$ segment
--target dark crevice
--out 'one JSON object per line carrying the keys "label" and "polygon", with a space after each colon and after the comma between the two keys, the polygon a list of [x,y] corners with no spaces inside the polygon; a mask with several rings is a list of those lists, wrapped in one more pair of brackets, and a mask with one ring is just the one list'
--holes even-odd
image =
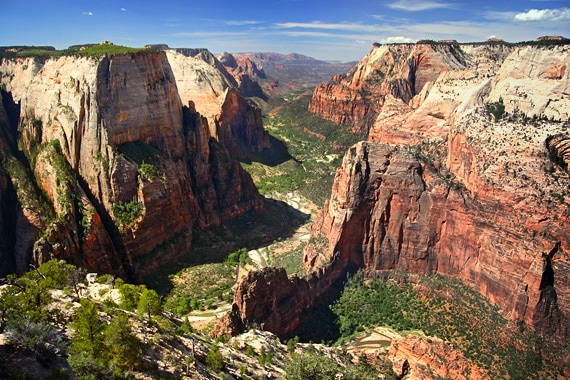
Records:
{"label": "dark crevice", "polygon": [[543,271],[540,285],[538,290],[542,291],[549,287],[554,287],[554,270],[552,266],[552,260],[555,254],[559,250],[560,246],[560,242],[557,242],[551,251],[547,254],[543,254]]}
{"label": "dark crevice", "polygon": [[5,110],[8,121],[8,131],[2,131],[2,135],[6,140],[13,154],[17,151],[17,133],[20,117],[21,107],[19,102],[17,103],[14,102],[12,94],[6,91],[0,90],[1,95],[2,99],[2,104]]}
{"label": "dark crevice", "polygon": [[[120,263],[111,263],[117,273],[113,273],[120,276],[124,273],[125,280],[129,282],[134,283],[136,280],[135,274],[131,263],[129,257],[127,249],[121,237],[120,231],[105,208],[93,194],[85,180],[80,176],[78,176],[78,180],[79,184],[89,200],[94,207],[101,218],[101,221],[110,238],[114,248],[118,256]],[[121,269],[115,267],[115,264],[119,264]]]}

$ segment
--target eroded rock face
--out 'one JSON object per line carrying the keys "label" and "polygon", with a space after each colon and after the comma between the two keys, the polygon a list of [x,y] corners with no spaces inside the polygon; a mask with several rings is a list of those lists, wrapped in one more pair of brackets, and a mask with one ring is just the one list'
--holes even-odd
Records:
{"label": "eroded rock face", "polygon": [[[533,324],[537,314],[543,313],[539,306],[546,286],[554,286],[560,295],[568,293],[567,284],[561,281],[550,281],[549,285],[541,284],[548,276],[548,257],[558,257],[558,267],[563,277],[567,270],[567,245],[570,241],[568,229],[559,224],[568,210],[568,205],[559,205],[560,209],[544,209],[542,204],[531,209],[520,201],[526,197],[520,194],[515,215],[511,207],[500,206],[499,200],[515,202],[511,195],[495,190],[495,197],[484,197],[483,192],[471,193],[459,179],[443,169],[438,170],[430,164],[383,144],[362,142],[350,150],[336,176],[331,199],[313,226],[312,236],[325,236],[329,242],[325,249],[309,246],[305,253],[305,264],[311,268],[325,266],[337,260],[371,269],[395,269],[427,274],[440,273],[460,278],[501,307],[509,318]],[[558,302],[558,307],[567,316],[569,305]],[[568,332],[567,321],[562,321],[558,331]],[[554,220],[541,224],[534,224],[538,217]]]}
{"label": "eroded rock face", "polygon": [[407,44],[409,45],[390,45],[374,46],[369,54],[364,58],[350,71],[345,75],[336,75],[329,83],[320,85],[316,88],[309,106],[309,110],[319,114],[324,118],[341,124],[352,125],[354,132],[367,135],[377,116],[386,102],[386,97],[390,96],[407,104],[428,85],[436,80],[444,71],[463,69],[467,67],[467,58],[462,50],[453,45]]}
{"label": "eroded rock face", "polygon": [[408,337],[395,340],[390,346],[389,351],[389,356],[393,363],[393,367],[394,371],[399,378],[406,376],[407,379],[423,379],[437,377],[456,380],[481,379],[491,379],[489,375],[482,369],[469,360],[461,353],[445,342],[436,338],[428,339],[416,337]]}
{"label": "eroded rock face", "polygon": [[[461,46],[462,51],[453,53],[446,47],[405,46],[378,47],[346,77],[336,77],[330,86],[348,94],[329,103],[317,100],[324,92],[317,90],[312,101],[323,105],[319,112],[337,111],[338,121],[348,115],[342,105],[351,103],[361,88],[377,89],[380,106],[374,111],[363,111],[365,116],[376,112],[368,140],[351,148],[337,172],[330,200],[313,223],[311,244],[305,249],[304,262],[308,270],[319,274],[319,284],[331,284],[344,276],[348,268],[366,268],[372,270],[403,270],[426,274],[440,273],[460,278],[500,307],[508,318],[526,322],[547,338],[566,338],[569,332],[570,289],[568,285],[570,238],[566,133],[569,105],[565,92],[570,80],[563,68],[570,59],[567,46],[510,48],[497,46]],[[380,68],[384,76],[406,82],[409,90],[392,93],[382,92],[387,83],[380,81],[376,88],[367,78]],[[533,92],[556,100],[538,105],[531,100]],[[308,287],[313,294],[322,292],[326,285]],[[517,69],[514,57],[524,61],[527,56],[532,63],[522,62]],[[431,64],[422,69],[422,60]],[[356,100],[355,109],[364,104]],[[509,83],[518,83],[515,89]]]}
{"label": "eroded rock face", "polygon": [[237,63],[235,77],[208,51],[204,49],[177,49],[167,51],[168,60],[172,68],[183,104],[187,104],[192,101],[197,111],[207,118],[211,135],[226,147],[234,157],[238,157],[238,144],[257,153],[270,146],[268,134],[263,127],[260,108],[243,96],[255,96],[251,91],[255,83],[251,79],[247,67],[245,71]]}
{"label": "eroded rock face", "polygon": [[[19,128],[27,160],[16,159],[20,164],[28,162],[52,210],[45,211],[18,192],[18,199],[27,223],[35,226],[34,235],[25,241],[34,241],[33,256],[39,262],[52,256],[63,258],[94,270],[130,277],[138,276],[187,252],[190,248],[193,230],[218,226],[224,221],[252,210],[262,211],[262,200],[249,176],[230,156],[226,148],[211,137],[208,121],[197,112],[193,103],[183,108],[172,70],[164,52],[144,52],[131,54],[108,56],[99,59],[68,57],[47,60],[31,59],[4,61],[0,67],[4,87],[20,107]],[[25,254],[32,256],[31,249],[20,252],[14,247],[15,256],[26,262]],[[23,155],[10,146],[4,153],[16,156]],[[3,130],[10,130],[9,126],[2,125]],[[17,181],[12,173],[11,182]]]}
{"label": "eroded rock face", "polygon": [[370,140],[402,145],[417,144],[423,141],[444,138],[465,114],[477,108],[486,108],[488,104],[502,102],[505,112],[529,118],[540,116],[550,120],[567,120],[570,115],[568,110],[570,105],[565,94],[568,88],[568,46],[539,47],[535,46],[514,47],[497,44],[485,45],[437,45],[418,44],[414,45],[389,45],[375,46],[348,74],[335,76],[329,83],[317,86],[308,109],[331,121],[352,126],[354,131],[369,136]]}
{"label": "eroded rock face", "polygon": [[[313,236],[321,236],[329,243],[319,247],[307,247],[304,263],[310,268],[329,265],[330,261],[341,260],[368,268],[409,270],[424,273],[439,272],[459,277],[500,306],[509,318],[532,324],[546,336],[568,336],[569,289],[567,283],[569,270],[568,177],[566,172],[568,153],[566,129],[570,106],[566,93],[570,80],[566,68],[570,63],[569,46],[539,47],[535,46],[467,45],[393,45],[376,47],[345,77],[338,77],[315,91],[311,107],[325,117],[356,124],[364,117],[374,117],[368,139],[401,147],[380,149],[370,144],[352,148],[338,172],[330,201],[313,227]],[[355,117],[342,104],[367,91],[379,106]],[[395,80],[402,80],[409,84],[409,92],[387,93],[381,89]],[[416,162],[402,163],[393,152],[409,151]],[[335,91],[349,95],[340,97]]]}

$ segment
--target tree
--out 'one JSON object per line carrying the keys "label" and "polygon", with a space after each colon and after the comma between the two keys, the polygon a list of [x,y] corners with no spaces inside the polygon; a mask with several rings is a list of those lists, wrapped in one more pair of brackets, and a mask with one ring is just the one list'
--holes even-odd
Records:
{"label": "tree", "polygon": [[141,341],[132,333],[128,319],[125,314],[121,313],[114,317],[105,331],[105,343],[107,347],[107,351],[109,356],[109,363],[114,367],[120,370],[127,369],[131,370],[135,368],[138,362],[138,358],[142,353]]}
{"label": "tree", "polygon": [[17,288],[14,286],[8,286],[0,290],[0,333],[2,333],[11,319],[16,315],[17,305]]}
{"label": "tree", "polygon": [[160,298],[155,290],[149,289],[144,289],[140,297],[137,308],[139,316],[143,317],[146,312],[149,320],[152,315],[156,315],[161,313],[162,309]]}
{"label": "tree", "polygon": [[210,351],[207,356],[205,360],[207,365],[211,370],[215,372],[219,372],[223,370],[225,368],[225,364],[224,364],[222,355],[217,345],[213,345],[210,349]]}
{"label": "tree", "polygon": [[92,301],[85,299],[80,299],[80,305],[72,322],[71,327],[75,330],[75,334],[72,339],[71,352],[82,352],[94,357],[100,356],[103,346],[103,341],[104,337],[103,333],[104,329],[104,325],[100,323],[96,305]]}
{"label": "tree", "polygon": [[132,310],[136,308],[138,304],[141,294],[147,288],[143,285],[138,286],[130,284],[121,284],[119,288],[119,292],[121,297],[120,300],[120,307],[126,310]]}
{"label": "tree", "polygon": [[309,352],[302,354],[293,354],[290,361],[286,363],[284,370],[286,374],[285,379],[290,380],[296,380],[300,379],[307,380],[333,380],[339,372],[340,366],[336,363],[326,356],[320,355],[314,352]]}

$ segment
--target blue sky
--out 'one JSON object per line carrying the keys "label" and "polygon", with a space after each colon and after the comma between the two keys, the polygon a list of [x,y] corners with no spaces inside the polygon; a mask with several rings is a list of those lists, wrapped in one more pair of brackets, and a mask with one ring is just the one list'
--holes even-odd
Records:
{"label": "blue sky", "polygon": [[480,0],[476,1],[444,0],[249,0],[218,1],[148,0],[0,0],[0,45],[50,45],[60,49],[74,44],[93,43],[109,40],[116,44],[138,47],[153,43],[165,43],[172,47],[204,47],[215,53],[227,52],[272,51],[285,54],[295,52],[321,59],[346,61],[359,60],[368,52],[373,42],[414,42],[419,39],[455,39],[461,42],[482,41],[490,37],[499,37],[511,42],[534,39],[539,36],[549,34],[561,35],[570,38],[570,0]]}

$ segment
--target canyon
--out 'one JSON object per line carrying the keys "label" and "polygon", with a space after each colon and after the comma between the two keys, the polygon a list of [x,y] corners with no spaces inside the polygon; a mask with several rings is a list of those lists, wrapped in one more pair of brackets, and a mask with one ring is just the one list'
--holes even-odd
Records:
{"label": "canyon", "polygon": [[[349,148],[336,172],[331,196],[313,220],[310,237],[302,255],[306,275],[287,275],[286,269],[268,267],[249,272],[237,285],[230,311],[218,320],[212,334],[216,336],[236,336],[255,326],[286,339],[295,336],[314,308],[341,287],[346,277],[360,271],[371,278],[391,271],[456,277],[499,307],[502,315],[521,328],[528,327],[546,341],[565,346],[570,335],[570,196],[569,190],[570,46],[566,44],[516,45],[497,43],[465,44],[430,43],[373,45],[369,54],[344,74],[338,74],[315,88],[308,110],[351,129],[364,140]],[[51,258],[64,259],[80,267],[136,281],[189,252],[197,232],[218,228],[245,215],[261,215],[267,204],[237,160],[245,153],[259,154],[272,148],[259,107],[246,96],[258,99],[290,89],[270,75],[300,66],[312,67],[307,57],[266,53],[224,54],[218,58],[205,49],[171,49],[164,45],[158,50],[88,57],[18,58],[3,60],[0,66],[0,162],[0,275],[20,273]],[[387,353],[398,376],[411,369],[421,379],[426,364],[440,376],[489,378],[483,370],[442,339],[408,337],[393,341]],[[548,358],[567,371],[570,357]],[[448,366],[441,356],[452,357],[457,366]]]}
{"label": "canyon", "polygon": [[[360,268],[374,272],[397,270],[428,274],[440,273],[458,278],[496,304],[508,319],[530,326],[547,340],[565,342],[570,332],[570,290],[568,286],[570,238],[569,230],[568,119],[570,115],[569,74],[570,57],[568,45],[535,46],[496,44],[419,44],[373,45],[372,50],[346,75],[338,75],[315,89],[309,108],[323,117],[348,126],[368,140],[351,147],[337,171],[330,199],[315,219],[303,260],[308,273],[305,277],[287,277],[279,272],[266,271],[261,275],[248,277],[236,293],[232,310],[218,325],[218,333],[234,333],[250,323],[263,326],[281,336],[292,335],[301,322],[300,318],[336,283]],[[267,299],[257,295],[262,294],[274,294]]]}
{"label": "canyon", "polygon": [[250,177],[236,161],[238,143],[258,152],[269,147],[268,135],[263,128],[260,111],[235,90],[235,81],[209,52],[202,50],[184,51],[151,51],[87,57],[66,56],[57,58],[21,58],[2,61],[0,66],[2,94],[0,113],[2,136],[2,204],[1,230],[4,249],[1,273],[22,272],[31,264],[39,264],[53,256],[100,273],[110,273],[133,280],[186,253],[190,249],[194,230],[220,226],[223,222],[251,212],[263,212],[263,202]]}

